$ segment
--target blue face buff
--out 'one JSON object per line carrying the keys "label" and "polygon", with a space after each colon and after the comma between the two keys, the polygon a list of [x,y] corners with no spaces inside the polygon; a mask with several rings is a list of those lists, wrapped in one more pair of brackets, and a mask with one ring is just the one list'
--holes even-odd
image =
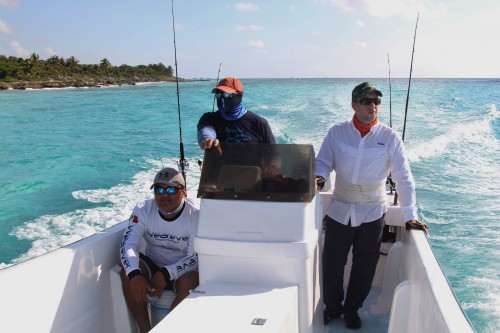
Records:
{"label": "blue face buff", "polygon": [[[218,98],[216,93],[217,103],[218,108],[221,112],[221,116],[226,120],[236,120],[242,117],[248,110],[242,105],[242,94],[220,94]],[[223,96],[226,95],[227,97]]]}

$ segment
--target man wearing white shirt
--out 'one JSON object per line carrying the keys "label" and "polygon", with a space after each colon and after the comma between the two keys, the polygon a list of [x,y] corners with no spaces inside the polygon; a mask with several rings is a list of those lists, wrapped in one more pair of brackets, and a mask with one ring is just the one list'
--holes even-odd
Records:
{"label": "man wearing white shirt", "polygon": [[[361,327],[361,320],[357,312],[362,306],[370,290],[379,256],[385,214],[388,209],[385,184],[389,174],[396,184],[401,207],[406,221],[417,221],[415,185],[401,137],[391,128],[379,122],[377,115],[380,107],[382,94],[373,83],[365,82],[355,87],[352,92],[352,107],[355,113],[351,120],[342,122],[331,127],[323,142],[316,159],[316,174],[320,188],[333,170],[335,173],[335,184],[331,203],[326,213],[326,225],[323,255],[323,288],[325,308],[324,315],[324,323],[328,324],[332,319],[339,318],[343,313],[346,326],[355,329]],[[353,254],[353,262],[345,299],[343,287],[344,269],[351,246]]]}
{"label": "man wearing white shirt", "polygon": [[[152,329],[147,306],[153,299],[160,297],[164,289],[175,291],[176,295],[171,306],[172,310],[199,284],[198,269],[198,258],[193,246],[193,240],[197,231],[199,212],[197,205],[190,199],[186,197],[186,181],[180,172],[172,168],[166,167],[157,173],[151,186],[154,194],[154,198],[147,199],[135,206],[123,235],[123,239],[120,245],[120,255],[122,266],[121,277],[123,293],[127,304],[138,326],[141,333],[148,332]],[[147,242],[144,253],[138,251],[142,238]]]}

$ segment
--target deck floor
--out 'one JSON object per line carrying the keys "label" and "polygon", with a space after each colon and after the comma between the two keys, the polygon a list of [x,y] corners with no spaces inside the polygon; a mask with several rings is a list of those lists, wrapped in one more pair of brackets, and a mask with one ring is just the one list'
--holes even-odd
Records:
{"label": "deck floor", "polygon": [[389,314],[385,313],[383,314],[373,313],[371,310],[376,303],[381,290],[379,287],[374,287],[371,291],[364,303],[363,307],[358,312],[359,315],[362,321],[362,327],[357,330],[348,329],[344,323],[343,317],[331,321],[327,333],[342,333],[365,332],[375,333],[382,332],[387,333],[389,321]]}

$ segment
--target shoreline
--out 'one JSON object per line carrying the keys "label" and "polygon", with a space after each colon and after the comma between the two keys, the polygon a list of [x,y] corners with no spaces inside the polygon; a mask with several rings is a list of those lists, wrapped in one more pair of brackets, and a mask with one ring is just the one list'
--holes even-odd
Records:
{"label": "shoreline", "polygon": [[[135,78],[131,79],[125,79],[103,78],[102,80],[88,79],[71,79],[57,80],[51,79],[39,81],[6,82],[0,82],[0,91],[5,90],[27,90],[50,89],[83,88],[96,88],[114,86],[131,85],[135,85],[151,83],[176,82],[176,78],[158,79]],[[196,81],[198,80],[179,79],[179,82],[185,82]]]}

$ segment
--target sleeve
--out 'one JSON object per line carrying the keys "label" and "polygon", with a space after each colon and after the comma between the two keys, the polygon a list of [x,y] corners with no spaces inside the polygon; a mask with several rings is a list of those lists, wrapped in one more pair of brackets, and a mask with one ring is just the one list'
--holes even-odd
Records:
{"label": "sleeve", "polygon": [[401,207],[405,221],[414,220],[418,220],[418,217],[416,205],[416,197],[415,184],[408,160],[406,156],[404,145],[400,136],[396,134],[396,139],[394,142],[394,148],[392,149],[393,155],[391,161],[391,176],[396,184],[396,190],[398,194]]}
{"label": "sleeve", "polygon": [[198,223],[199,211],[196,209],[191,208],[189,214],[189,233],[187,251],[186,255],[178,261],[172,264],[165,266],[169,273],[172,280],[177,279],[186,273],[190,271],[194,271],[198,269],[198,255],[194,251],[194,237],[196,236]]}
{"label": "sleeve", "polygon": [[335,164],[334,147],[333,149],[334,141],[334,137],[332,129],[330,129],[325,138],[322,144],[315,161],[316,167],[316,175],[322,177],[326,180],[330,178],[330,174],[335,168]]}
{"label": "sleeve", "polygon": [[145,230],[145,218],[143,210],[136,206],[133,211],[133,212],[128,221],[128,224],[124,232],[122,241],[120,245],[120,257],[121,263],[126,272],[127,276],[132,271],[139,269],[139,254],[138,247]]}
{"label": "sleeve", "polygon": [[201,116],[197,125],[198,139],[198,143],[201,144],[201,142],[207,139],[215,139],[216,135],[214,115],[213,113],[206,113]]}
{"label": "sleeve", "polygon": [[267,120],[263,118],[263,132],[264,130],[265,139],[264,143],[266,143],[275,144],[276,142],[273,134],[269,124]]}

